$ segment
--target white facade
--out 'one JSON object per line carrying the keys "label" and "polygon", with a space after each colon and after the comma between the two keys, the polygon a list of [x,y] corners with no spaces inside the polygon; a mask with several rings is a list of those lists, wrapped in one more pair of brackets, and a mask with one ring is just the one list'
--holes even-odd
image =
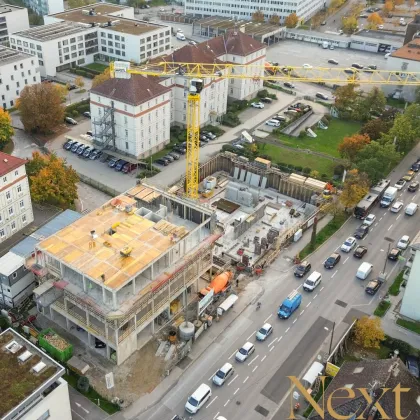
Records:
{"label": "white facade", "polygon": [[12,49],[0,46],[0,105],[4,109],[10,108],[16,106],[16,100],[25,86],[40,83],[40,74],[38,66],[38,62],[33,56],[15,51]]}
{"label": "white facade", "polygon": [[30,28],[29,27],[28,9],[24,8],[15,6],[6,4],[7,5],[0,5],[0,45],[7,45],[8,40],[10,34]]}
{"label": "white facade", "polygon": [[29,7],[37,14],[43,16],[50,14],[62,12],[64,9],[64,4],[63,0],[24,0],[24,3]]}
{"label": "white facade", "polygon": [[296,13],[301,20],[306,21],[324,6],[325,0],[299,0],[289,1],[267,0],[261,0],[261,2],[256,2],[253,0],[245,0],[238,2],[224,2],[209,0],[185,0],[185,13],[197,16],[219,16],[251,20],[252,14],[258,10],[262,10],[267,21],[274,14],[279,15],[281,23],[284,23],[285,18],[292,13]]}
{"label": "white facade", "polygon": [[[0,243],[13,235],[34,220],[28,180],[26,173],[24,160],[0,152]],[[7,168],[11,168],[10,172]]]}

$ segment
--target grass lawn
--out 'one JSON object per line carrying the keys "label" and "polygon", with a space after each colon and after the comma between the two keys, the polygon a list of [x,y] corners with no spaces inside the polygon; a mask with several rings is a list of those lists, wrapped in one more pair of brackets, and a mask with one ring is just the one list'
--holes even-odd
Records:
{"label": "grass lawn", "polygon": [[397,108],[404,109],[405,107],[405,101],[402,99],[386,98],[387,105]]}
{"label": "grass lawn", "polygon": [[420,323],[418,322],[414,322],[406,320],[401,319],[397,319],[397,324],[417,334],[420,334]]}
{"label": "grass lawn", "polygon": [[314,138],[307,136],[303,138],[291,137],[280,135],[280,141],[284,144],[290,147],[294,147],[303,149],[307,149],[324,153],[336,157],[340,157],[337,148],[344,137],[352,135],[358,132],[361,128],[361,124],[357,122],[337,120],[338,119],[332,119],[329,124],[329,128],[327,130],[319,129],[315,130],[318,137]]}
{"label": "grass lawn", "polygon": [[104,71],[108,68],[108,66],[100,63],[92,63],[85,66],[84,67],[89,69],[97,71],[102,73]]}
{"label": "grass lawn", "polygon": [[399,294],[401,285],[404,279],[403,280],[403,275],[404,271],[401,271],[397,276],[394,281],[392,285],[389,288],[388,293],[393,296],[397,296]]}
{"label": "grass lawn", "polygon": [[385,314],[391,305],[391,303],[387,301],[381,301],[377,307],[374,312],[374,315],[382,318]]}
{"label": "grass lawn", "polygon": [[334,168],[337,164],[331,160],[308,154],[304,152],[297,153],[293,151],[278,147],[272,144],[266,144],[261,150],[261,154],[269,155],[273,162],[283,165],[292,164],[296,166],[307,167],[311,168],[311,170],[317,170],[321,174],[326,174],[330,177],[332,177]]}

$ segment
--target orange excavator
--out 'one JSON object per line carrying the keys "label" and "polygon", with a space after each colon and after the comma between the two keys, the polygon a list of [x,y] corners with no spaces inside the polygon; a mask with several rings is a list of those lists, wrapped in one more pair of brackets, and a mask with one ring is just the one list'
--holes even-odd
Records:
{"label": "orange excavator", "polygon": [[207,295],[213,288],[214,291],[214,295],[219,295],[217,294],[222,293],[227,290],[233,278],[233,272],[229,271],[226,271],[216,276],[206,288],[201,289],[199,293],[201,297],[203,297]]}

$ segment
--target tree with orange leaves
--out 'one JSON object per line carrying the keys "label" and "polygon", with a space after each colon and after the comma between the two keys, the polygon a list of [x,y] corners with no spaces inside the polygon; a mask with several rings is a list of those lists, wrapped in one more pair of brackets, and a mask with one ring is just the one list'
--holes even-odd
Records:
{"label": "tree with orange leaves", "polygon": [[12,126],[12,121],[9,113],[1,108],[0,109],[0,150],[3,150],[4,146],[10,141],[14,133],[14,130]]}
{"label": "tree with orange leaves", "polygon": [[370,139],[368,135],[364,134],[355,134],[351,136],[344,137],[342,142],[338,146],[338,150],[341,156],[353,162],[358,154],[366,145],[370,143]]}
{"label": "tree with orange leaves", "polygon": [[380,25],[384,23],[383,19],[382,18],[379,14],[375,12],[370,15],[367,20],[368,22],[374,25]]}
{"label": "tree with orange leaves", "polygon": [[395,10],[394,9],[394,2],[393,4],[392,0],[386,0],[384,5],[383,8],[383,12],[387,15],[389,15],[391,11]]}
{"label": "tree with orange leaves", "polygon": [[285,22],[285,26],[288,28],[295,28],[299,21],[299,19],[296,13],[292,13],[286,17]]}

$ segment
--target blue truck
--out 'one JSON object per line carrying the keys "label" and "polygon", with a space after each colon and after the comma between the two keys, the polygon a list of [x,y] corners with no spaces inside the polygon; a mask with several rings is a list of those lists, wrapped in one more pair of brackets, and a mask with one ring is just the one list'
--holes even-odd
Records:
{"label": "blue truck", "polygon": [[302,295],[296,290],[294,290],[283,302],[280,306],[278,312],[278,317],[282,319],[287,319],[291,316],[294,311],[298,309],[301,303],[302,299]]}

